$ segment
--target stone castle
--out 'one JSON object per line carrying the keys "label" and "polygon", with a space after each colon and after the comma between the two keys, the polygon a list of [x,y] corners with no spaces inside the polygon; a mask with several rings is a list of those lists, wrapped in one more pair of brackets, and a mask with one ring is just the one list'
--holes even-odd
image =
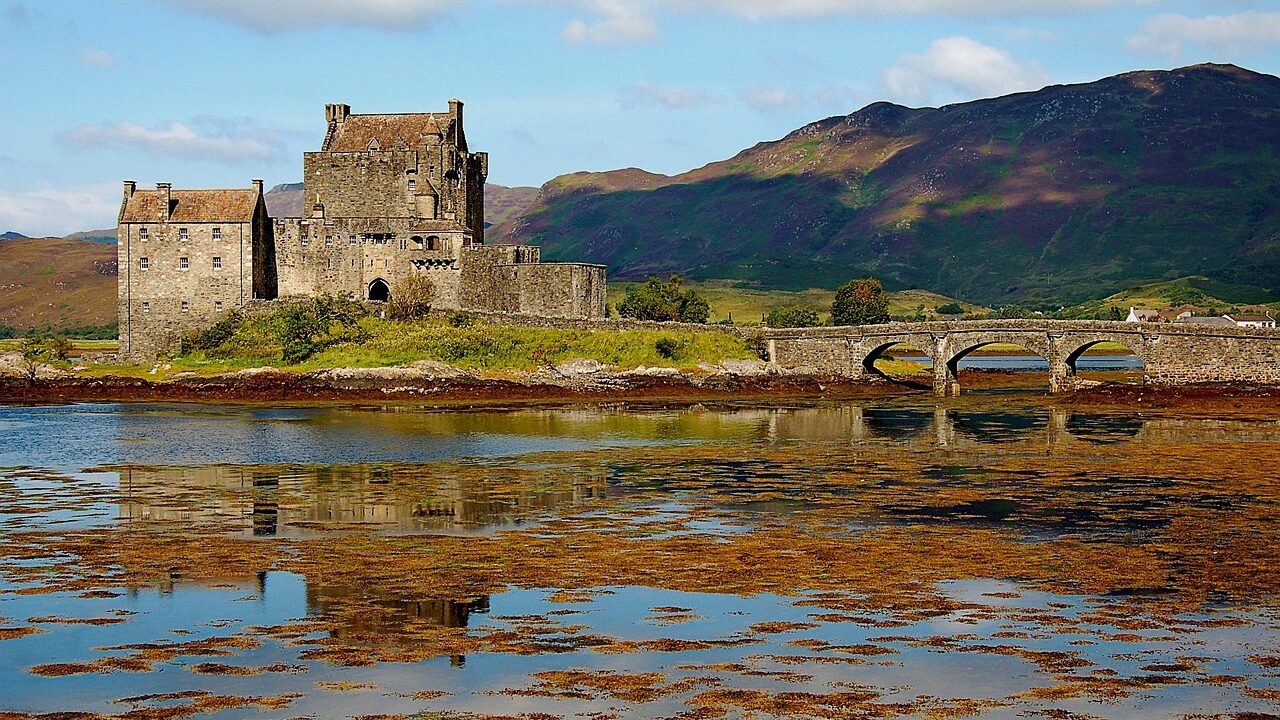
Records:
{"label": "stone castle", "polygon": [[183,334],[209,326],[252,301],[338,293],[383,303],[395,295],[397,284],[412,276],[426,276],[435,286],[435,308],[578,319],[605,318],[605,267],[573,263],[542,263],[536,246],[484,245],[484,186],[488,171],[488,153],[469,152],[463,127],[463,103],[452,100],[447,113],[352,114],[347,104],[326,105],[327,130],[320,151],[304,153],[304,216],[300,218],[270,218],[259,179],[248,189],[180,190],[159,182],[154,190],[138,190],[136,182],[126,181],[118,220],[119,290],[118,306],[122,356],[153,356],[174,350]]}

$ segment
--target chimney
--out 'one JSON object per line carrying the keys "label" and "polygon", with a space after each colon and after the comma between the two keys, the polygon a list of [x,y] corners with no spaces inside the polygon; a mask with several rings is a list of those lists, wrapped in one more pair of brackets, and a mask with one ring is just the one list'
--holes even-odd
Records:
{"label": "chimney", "polygon": [[263,191],[264,181],[261,179],[252,179],[252,187],[256,194],[260,196],[263,195]]}
{"label": "chimney", "polygon": [[326,114],[326,120],[330,123],[343,123],[350,114],[350,106],[345,104],[328,104],[325,106]]}
{"label": "chimney", "polygon": [[158,221],[167,222],[171,217],[172,206],[171,187],[171,183],[156,183],[157,192],[161,201]]}
{"label": "chimney", "polygon": [[125,200],[129,199],[133,195],[136,190],[137,181],[127,180],[123,184],[123,191]]}

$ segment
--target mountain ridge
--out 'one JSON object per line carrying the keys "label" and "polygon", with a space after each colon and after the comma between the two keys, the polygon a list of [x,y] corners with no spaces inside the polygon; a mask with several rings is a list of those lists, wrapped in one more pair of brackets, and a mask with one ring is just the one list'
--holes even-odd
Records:
{"label": "mountain ridge", "polygon": [[529,210],[493,230],[498,241],[542,244],[544,259],[603,262],[617,278],[639,278],[651,273],[681,272],[697,279],[728,278],[781,288],[832,286],[853,275],[878,275],[891,287],[921,287],[983,303],[1070,304],[1139,283],[1202,274],[1227,282],[1275,289],[1280,262],[1280,78],[1229,65],[1199,65],[1168,71],[1135,71],[1100,80],[933,108],[910,108],[885,102],[807,124],[775,141],[759,143],[732,156],[672,177],[631,169],[559,176],[544,185]]}

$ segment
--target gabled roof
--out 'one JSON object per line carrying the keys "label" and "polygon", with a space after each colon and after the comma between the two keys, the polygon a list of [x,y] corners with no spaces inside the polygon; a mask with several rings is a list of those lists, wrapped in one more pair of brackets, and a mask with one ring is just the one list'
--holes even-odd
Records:
{"label": "gabled roof", "polygon": [[1224,317],[1235,322],[1269,322],[1273,320],[1270,316],[1262,314],[1250,313],[1242,313],[1240,314],[1229,314]]}
{"label": "gabled roof", "polygon": [[[255,189],[212,189],[208,190],[172,190],[170,194],[171,214],[169,221],[174,223],[189,222],[252,222],[259,194]],[[144,223],[162,220],[162,194],[156,190],[139,190],[128,197],[120,217],[120,222]]]}
{"label": "gabled roof", "polygon": [[430,133],[444,134],[450,126],[451,116],[447,113],[415,113],[411,114],[380,114],[350,115],[342,122],[336,123],[322,150],[332,152],[364,152],[370,149],[371,142],[376,141],[380,150],[394,150],[402,147],[415,148],[421,145],[423,134]]}

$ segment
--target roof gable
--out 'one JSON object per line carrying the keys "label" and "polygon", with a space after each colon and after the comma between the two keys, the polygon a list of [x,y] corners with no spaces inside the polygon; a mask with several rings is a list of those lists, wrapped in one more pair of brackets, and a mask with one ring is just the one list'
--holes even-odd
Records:
{"label": "roof gable", "polygon": [[[259,195],[255,189],[215,189],[211,190],[170,190],[171,213],[169,222],[252,222]],[[120,221],[137,223],[156,222],[162,218],[162,194],[156,190],[134,191],[125,202]]]}
{"label": "roof gable", "polygon": [[342,122],[336,123],[322,150],[332,152],[367,152],[373,144],[382,149],[416,148],[420,146],[422,135],[429,133],[447,134],[443,128],[450,128],[451,116],[446,113],[416,113],[412,114],[382,114],[350,115]]}

